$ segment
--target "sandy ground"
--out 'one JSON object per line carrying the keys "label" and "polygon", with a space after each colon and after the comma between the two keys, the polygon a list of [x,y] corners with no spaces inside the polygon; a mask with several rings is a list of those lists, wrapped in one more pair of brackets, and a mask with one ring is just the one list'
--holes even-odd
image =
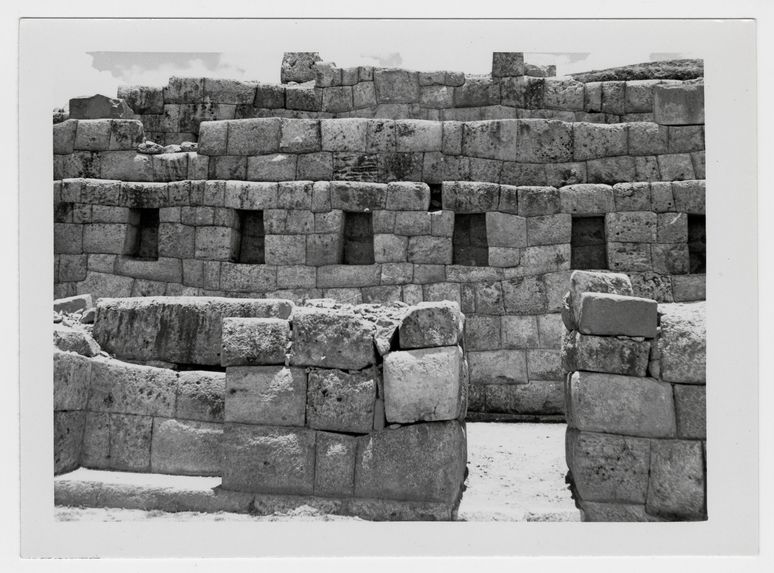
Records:
{"label": "sandy ground", "polygon": [[[579,521],[579,515],[564,482],[566,470],[564,458],[564,424],[548,424],[468,423],[468,477],[458,516],[462,521]],[[358,519],[350,517],[325,515],[307,506],[302,506],[291,512],[266,516],[255,516],[222,512],[209,514],[192,512],[168,513],[164,512],[105,508],[88,508],[56,507],[56,519],[62,521],[120,521],[157,520],[214,522],[221,521],[333,521]]]}

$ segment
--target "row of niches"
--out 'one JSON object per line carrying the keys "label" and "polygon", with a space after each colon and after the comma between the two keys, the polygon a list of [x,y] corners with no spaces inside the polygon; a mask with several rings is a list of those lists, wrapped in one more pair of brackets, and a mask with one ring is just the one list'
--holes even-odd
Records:
{"label": "row of niches", "polygon": [[[622,230],[627,228],[634,233],[639,232],[630,214],[627,221],[614,216],[566,216],[569,225],[570,269],[609,269],[608,257],[609,241],[619,244],[627,242]],[[504,221],[485,213],[454,213],[451,240],[451,264],[467,266],[489,266],[493,262],[490,250],[490,240],[502,249],[518,249],[521,245],[515,242],[511,247],[503,244],[502,238],[515,229],[497,229]],[[383,261],[385,255],[375,256],[373,214],[369,212],[344,212],[339,235],[326,246],[331,250],[325,262],[329,264],[368,265]],[[688,257],[680,269],[687,274],[706,273],[706,229],[705,216],[696,214],[665,213],[663,217],[661,237],[686,246],[683,252]],[[266,264],[266,229],[263,210],[234,209],[230,238],[230,262],[246,264]],[[134,208],[129,211],[123,255],[140,260],[159,260],[159,208]],[[376,246],[383,251],[390,248],[390,238],[386,243]],[[656,214],[644,213],[645,217],[658,221]],[[278,243],[268,248],[288,248],[284,243]],[[656,226],[656,240],[660,229]],[[518,261],[514,260],[512,266],[518,266]],[[377,243],[385,240],[377,237]]]}

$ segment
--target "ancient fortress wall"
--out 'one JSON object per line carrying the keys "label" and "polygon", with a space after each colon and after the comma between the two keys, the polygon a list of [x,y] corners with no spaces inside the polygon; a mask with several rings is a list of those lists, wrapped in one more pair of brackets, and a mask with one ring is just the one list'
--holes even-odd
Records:
{"label": "ancient fortress wall", "polygon": [[[347,302],[456,301],[467,316],[465,353],[471,369],[470,412],[562,416],[564,399],[560,359],[561,301],[572,269],[608,269],[629,274],[635,294],[666,302],[704,299],[704,162],[703,91],[701,83],[649,81],[588,83],[520,75],[516,56],[507,71],[475,80],[458,75],[379,70],[340,70],[324,65],[313,66],[315,85],[258,86],[218,80],[173,79],[167,89],[124,92],[135,111],[162,110],[142,119],[70,120],[54,125],[55,296],[91,293],[97,296],[194,295],[288,298],[297,301],[324,296]],[[401,93],[448,92],[458,107],[424,108],[429,119],[322,118],[320,110],[248,120],[200,116],[195,133],[170,125],[198,145],[173,148],[171,153],[151,153],[143,139],[159,133],[146,118],[182,106],[232,106],[235,115],[239,106],[271,109],[254,105],[262,91],[279,92],[271,116],[281,115],[294,90],[313,93],[328,102],[369,83],[377,99],[374,115],[410,118],[417,102],[395,102]],[[568,121],[541,118],[454,122],[447,113],[471,113],[454,119],[482,118],[487,105],[472,105],[474,93],[503,94],[505,84],[539,85],[540,103],[533,112],[571,100],[582,109],[553,109]],[[604,106],[623,123],[604,124],[584,115]]]}
{"label": "ancient fortress wall", "polygon": [[[184,475],[214,475],[223,477],[212,506],[243,512],[253,507],[257,496],[272,496],[272,503],[324,505],[327,512],[358,515],[372,519],[453,519],[461,496],[467,458],[464,421],[467,399],[467,368],[460,345],[464,318],[454,303],[357,307],[327,303],[303,307],[281,300],[202,299],[175,298],[104,299],[98,304],[93,336],[113,357],[85,356],[72,351],[55,350],[55,472],[67,472],[78,467]],[[65,483],[58,483],[60,502],[100,505],[98,500],[76,499]]]}
{"label": "ancient fortress wall", "polygon": [[654,300],[632,297],[632,284],[625,275],[576,272],[572,276],[569,295],[564,313],[563,367],[568,374],[565,385],[568,423],[566,453],[574,498],[584,521],[649,521],[706,519],[706,353],[705,304],[700,302],[685,304],[657,304]]}

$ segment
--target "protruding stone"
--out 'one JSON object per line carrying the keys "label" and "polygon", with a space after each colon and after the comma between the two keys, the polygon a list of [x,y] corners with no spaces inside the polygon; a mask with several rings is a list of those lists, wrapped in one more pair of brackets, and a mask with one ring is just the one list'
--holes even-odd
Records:
{"label": "protruding stone", "polygon": [[574,271],[570,277],[569,291],[570,295],[569,302],[572,314],[576,326],[580,316],[580,309],[581,295],[584,293],[605,293],[629,296],[633,294],[631,282],[628,276],[624,274],[618,273],[592,272],[590,271]]}
{"label": "protruding stone", "polygon": [[706,346],[705,303],[698,302],[690,304],[666,304],[659,307],[661,314],[658,348],[661,358],[661,378],[666,381],[680,383],[704,384],[706,380]]}
{"label": "protruding stone", "polygon": [[462,316],[457,303],[445,301],[443,302],[424,302],[410,308],[400,324],[399,334],[400,348],[407,349],[457,345],[462,331]]}
{"label": "protruding stone", "polygon": [[387,355],[384,360],[385,413],[388,423],[413,423],[419,421],[453,420],[458,416],[460,408],[460,385],[465,383],[462,375],[463,359],[461,350],[457,345],[439,348],[393,352]]}
{"label": "protruding stone", "polygon": [[69,103],[69,119],[110,119],[114,118],[127,119],[132,119],[134,114],[133,110],[128,106],[124,100],[116,98],[110,98],[100,94],[89,97],[70,98]]}
{"label": "protruding stone", "polygon": [[585,334],[589,334],[613,336],[637,336],[649,338],[654,338],[656,334],[657,322],[657,304],[655,300],[613,294],[590,292],[585,292],[580,295],[577,320],[578,330]]}
{"label": "protruding stone", "polygon": [[605,336],[589,336],[574,331],[575,335],[572,340],[565,339],[565,344],[562,350],[562,359],[563,367],[566,372],[573,372],[578,370],[644,377],[647,373],[651,343],[647,341],[638,341],[621,337]]}
{"label": "protruding stone", "polygon": [[54,325],[54,344],[59,350],[74,352],[89,357],[96,356],[100,351],[100,347],[90,334],[84,330],[76,329],[60,325]]}

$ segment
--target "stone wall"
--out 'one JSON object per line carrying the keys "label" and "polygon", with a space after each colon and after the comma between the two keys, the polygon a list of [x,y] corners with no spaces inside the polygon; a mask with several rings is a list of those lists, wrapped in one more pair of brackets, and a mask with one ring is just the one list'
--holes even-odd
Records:
{"label": "stone wall", "polygon": [[562,352],[563,367],[567,374],[565,386],[568,424],[566,452],[573,495],[585,521],[662,521],[707,519],[706,494],[706,352],[705,307],[703,302],[687,304],[657,304],[656,300],[634,297],[631,282],[624,274],[576,272],[572,275],[563,315],[565,330]]}
{"label": "stone wall", "polygon": [[433,183],[456,180],[482,181],[518,185],[544,185],[559,186],[577,183],[607,183],[701,179],[705,177],[704,125],[665,125],[649,122],[611,125],[539,119],[463,122],[412,120],[345,119],[313,120],[265,118],[261,119],[203,122],[197,152],[149,154],[136,150],[143,138],[143,126],[135,120],[70,120],[54,125],[54,179],[85,177],[140,182],[161,182],[209,179],[266,181],[307,180],[351,180],[375,182],[406,180]]}
{"label": "stone wall", "polygon": [[522,53],[494,53],[491,74],[473,75],[449,71],[421,72],[391,68],[358,67],[340,68],[331,62],[319,61],[319,56],[306,60],[303,70],[286,67],[290,54],[285,56],[281,85],[222,79],[172,77],[166,87],[125,86],[118,89],[118,97],[125,100],[145,126],[149,139],[164,145],[197,140],[201,121],[280,117],[309,119],[365,117],[391,119],[415,119],[449,121],[467,121],[526,118],[549,118],[572,122],[612,123],[655,120],[659,88],[667,87],[703,90],[701,82],[663,78],[622,81],[582,82],[569,77],[535,77],[556,74],[553,70],[525,64]]}
{"label": "stone wall", "polygon": [[332,511],[375,519],[453,519],[461,497],[466,470],[465,418],[468,389],[467,367],[461,347],[464,318],[456,304],[447,302],[382,307],[341,305],[325,300],[300,308],[287,301],[161,297],[138,299],[104,299],[98,303],[93,335],[115,359],[55,350],[55,472],[66,472],[78,467],[185,475],[220,475],[223,491],[286,496],[288,502],[325,498]]}

